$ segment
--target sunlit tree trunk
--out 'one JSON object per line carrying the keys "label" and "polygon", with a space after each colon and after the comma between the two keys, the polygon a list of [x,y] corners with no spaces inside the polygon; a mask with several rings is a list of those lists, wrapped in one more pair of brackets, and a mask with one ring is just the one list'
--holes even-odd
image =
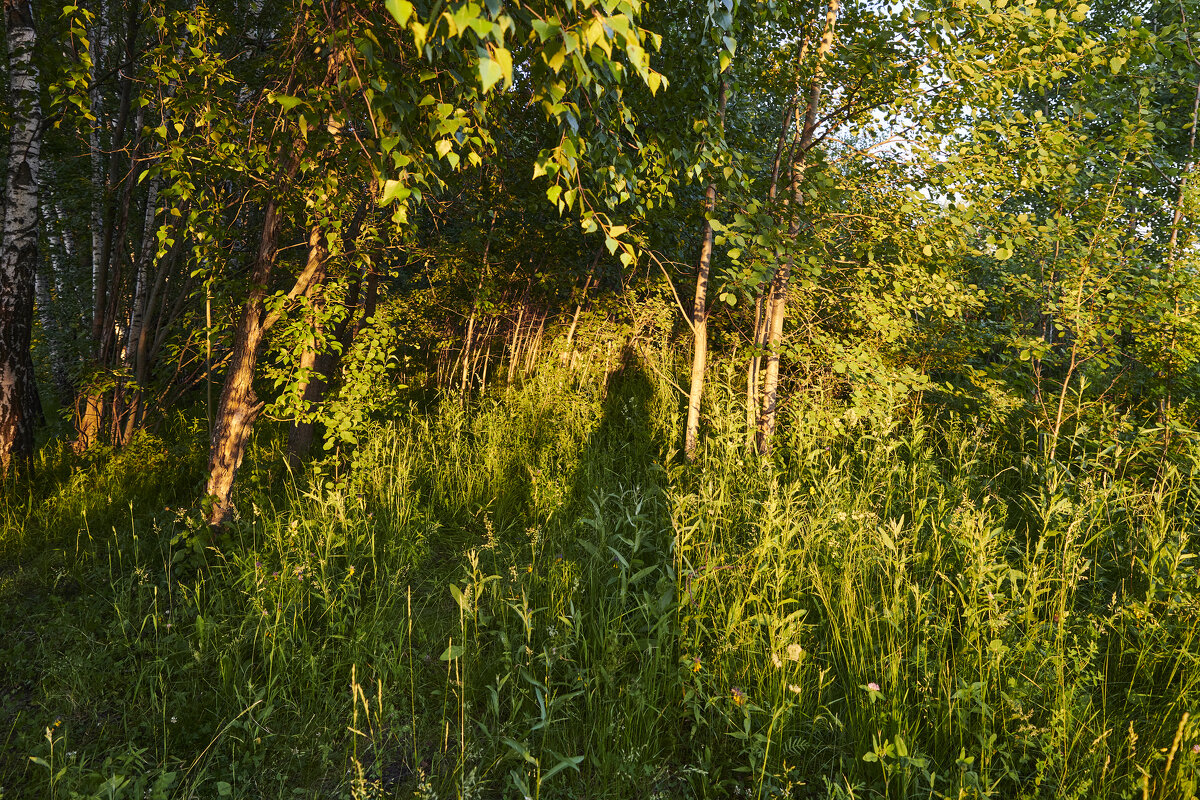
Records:
{"label": "sunlit tree trunk", "polygon": [[[232,488],[254,425],[264,405],[253,390],[253,379],[264,336],[278,318],[278,311],[268,313],[265,306],[270,278],[276,255],[280,221],[279,209],[275,200],[270,200],[267,205],[258,249],[250,277],[251,288],[234,334],[233,345],[210,439],[209,470],[206,493],[210,504],[206,516],[210,525],[218,526],[227,521],[232,512]],[[308,262],[288,294],[288,299],[294,299],[307,291],[324,263],[324,250],[311,237]],[[300,154],[296,152],[285,172],[288,179],[295,175],[300,163]],[[314,228],[316,238],[320,240],[320,232]]]}
{"label": "sunlit tree trunk", "polygon": [[272,200],[267,207],[257,254],[251,277],[251,290],[235,333],[232,353],[211,434],[209,461],[209,475],[206,490],[211,505],[207,513],[208,523],[215,526],[223,524],[232,513],[232,487],[254,424],[264,405],[255,394],[252,385],[260,347],[266,331],[264,324],[267,285],[276,255],[280,211]]}
{"label": "sunlit tree trunk", "polygon": [[[768,311],[767,361],[763,387],[763,397],[758,436],[758,448],[761,455],[770,455],[778,416],[780,359],[794,254],[790,252],[777,271],[773,281]],[[789,240],[794,244],[799,234],[800,224],[799,214],[802,201],[801,188],[805,171],[806,156],[813,143],[823,88],[823,62],[833,46],[835,24],[840,8],[840,0],[829,0],[823,34],[817,51],[813,77],[810,82],[805,115],[798,142],[790,162],[790,205]]]}
{"label": "sunlit tree trunk", "polygon": [[[751,354],[747,367],[746,412],[746,443],[748,449],[756,449],[762,408],[761,386],[763,353],[767,344],[774,296],[769,284],[765,296],[761,289],[756,297],[754,323],[752,335]],[[800,69],[806,58],[810,40],[806,34],[800,46],[796,69],[797,83],[793,97],[785,108],[780,121],[780,128],[768,191],[768,200],[773,208],[777,195],[782,159],[790,138],[794,147],[798,133],[796,117],[796,105],[799,101],[799,91]]]}
{"label": "sunlit tree trunk", "polygon": [[[710,181],[706,189],[705,212],[692,316],[693,344],[693,356],[685,436],[685,455],[689,461],[695,459],[698,447],[700,415],[708,349],[707,322],[708,314],[707,290],[710,277],[711,258],[713,246],[713,229],[711,217],[715,210],[716,196],[716,181]],[[718,108],[719,132],[723,135],[727,87],[727,81],[722,77],[718,94]]]}
{"label": "sunlit tree trunk", "polygon": [[748,450],[755,447],[757,424],[761,406],[760,401],[760,370],[763,349],[766,343],[767,327],[767,318],[766,309],[770,305],[772,296],[768,291],[765,301],[761,294],[756,297],[755,304],[754,324],[750,357],[747,367],[746,412],[746,443]]}
{"label": "sunlit tree trunk", "polygon": [[141,241],[141,245],[134,272],[134,286],[122,360],[130,366],[136,362],[137,351],[144,325],[150,290],[150,274],[157,248],[157,240],[155,229],[158,181],[152,180],[148,189]]}
{"label": "sunlit tree trunk", "polygon": [[475,304],[473,304],[467,325],[461,355],[462,367],[460,379],[460,396],[465,397],[468,389],[471,360],[472,346],[477,313]]}
{"label": "sunlit tree trunk", "polygon": [[15,461],[29,460],[33,453],[35,425],[40,421],[41,413],[30,350],[38,256],[38,176],[40,163],[41,125],[37,70],[32,60],[36,40],[31,3],[20,0],[4,0],[12,116],[5,193],[3,239],[0,248],[0,473],[7,474]]}

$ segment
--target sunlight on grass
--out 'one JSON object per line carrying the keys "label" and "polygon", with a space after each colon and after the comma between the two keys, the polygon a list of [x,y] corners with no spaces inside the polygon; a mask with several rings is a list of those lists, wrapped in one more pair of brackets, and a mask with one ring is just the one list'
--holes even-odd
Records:
{"label": "sunlight on grass", "polygon": [[8,797],[935,797],[1188,797],[1197,790],[1200,732],[1193,720],[1200,691],[1200,576],[1193,556],[1197,501],[1188,471],[1200,452],[1163,464],[1129,426],[1090,431],[1063,461],[1029,457],[1012,437],[945,418],[863,424],[849,437],[796,413],[785,454],[769,465],[744,454],[734,385],[714,388],[714,404],[730,402],[725,428],[717,423],[697,466],[674,463],[676,398],[641,358],[631,357],[608,379],[547,369],[522,386],[467,407],[452,403],[378,426],[348,464],[326,463],[314,484],[284,479],[277,444],[264,438],[254,454],[240,520],[215,541],[193,512],[175,511],[140,466],[195,475],[186,450],[151,439],[75,479],[60,471],[40,496],[6,499],[5,642],[3,796]]}

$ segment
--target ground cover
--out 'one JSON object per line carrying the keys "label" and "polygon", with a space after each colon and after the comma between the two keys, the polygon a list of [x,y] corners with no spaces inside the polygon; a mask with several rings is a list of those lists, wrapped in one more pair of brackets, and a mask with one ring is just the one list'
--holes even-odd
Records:
{"label": "ground cover", "polygon": [[287,473],[280,440],[264,427],[246,467],[238,519],[214,539],[192,505],[203,476],[202,424],[179,419],[116,453],[97,453],[81,466],[67,451],[44,449],[37,483],[6,495],[0,590],[0,783],[4,797],[612,797],[1185,797],[1194,795],[1200,771],[1200,565],[1195,560],[1198,494],[1190,473],[1200,449],[1167,460],[1138,427],[1119,415],[1074,431],[1057,460],[1041,456],[1018,425],[985,427],[930,409],[841,432],[794,408],[773,462],[746,454],[735,387],[714,378],[705,453],[691,466],[675,459],[680,399],[648,354],[630,353],[610,376],[546,367],[523,385],[474,402],[403,409],[375,426],[351,459],[301,476]]}

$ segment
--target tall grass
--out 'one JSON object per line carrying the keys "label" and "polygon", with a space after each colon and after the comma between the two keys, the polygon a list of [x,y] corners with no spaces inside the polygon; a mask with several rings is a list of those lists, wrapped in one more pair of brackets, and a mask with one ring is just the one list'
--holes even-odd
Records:
{"label": "tall grass", "polygon": [[[139,488],[140,464],[117,457],[76,479],[63,470],[38,491],[7,499],[2,658],[10,668],[0,702],[5,797],[437,797],[441,798],[992,797],[1190,797],[1200,775],[1200,573],[1194,560],[1197,498],[1190,473],[1200,449],[1163,463],[1125,419],[1102,431],[1078,431],[1057,462],[1024,450],[1020,431],[998,432],[923,414],[861,423],[850,436],[821,423],[820,408],[794,411],[777,459],[766,464],[744,452],[735,375],[714,370],[706,451],[694,466],[677,462],[679,400],[662,376],[672,370],[631,352],[611,377],[546,367],[525,385],[466,406],[449,401],[431,413],[408,409],[367,436],[350,464],[284,481],[276,437],[263,437],[246,468],[240,520],[218,539],[154,487]],[[193,473],[197,440],[177,430],[175,446],[147,438],[169,473]],[[86,481],[122,490],[121,503],[99,504]],[[100,506],[106,516],[79,529],[72,510]]]}

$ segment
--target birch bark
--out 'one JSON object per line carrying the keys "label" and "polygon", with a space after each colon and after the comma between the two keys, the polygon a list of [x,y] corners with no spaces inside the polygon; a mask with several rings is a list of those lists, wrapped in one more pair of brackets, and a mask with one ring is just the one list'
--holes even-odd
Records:
{"label": "birch bark", "polygon": [[3,0],[7,34],[8,63],[13,116],[6,181],[3,232],[0,248],[0,474],[7,474],[14,461],[28,460],[32,456],[34,443],[33,432],[41,414],[30,349],[38,255],[38,176],[40,163],[41,119],[38,90],[38,74],[32,58],[36,41],[31,4],[25,0]]}
{"label": "birch bark", "polygon": [[[773,283],[771,300],[769,305],[768,348],[759,431],[758,448],[761,455],[771,454],[778,415],[780,357],[794,255],[789,254],[777,271]],[[810,84],[805,116],[790,168],[790,187],[791,221],[789,225],[789,239],[794,243],[799,233],[800,224],[799,213],[802,201],[801,188],[806,166],[806,156],[813,143],[824,83],[824,62],[833,47],[835,26],[842,0],[829,0],[823,33],[816,55],[816,63]]]}
{"label": "birch bark", "polygon": [[[690,388],[688,399],[688,414],[685,432],[685,456],[690,461],[695,459],[698,448],[700,413],[708,350],[707,323],[708,312],[707,289],[710,277],[711,257],[714,237],[711,216],[714,212],[716,199],[716,184],[711,180],[706,189],[705,215],[694,300],[692,322],[694,341]],[[719,130],[723,136],[726,101],[727,81],[723,77],[719,88],[718,105]]]}

